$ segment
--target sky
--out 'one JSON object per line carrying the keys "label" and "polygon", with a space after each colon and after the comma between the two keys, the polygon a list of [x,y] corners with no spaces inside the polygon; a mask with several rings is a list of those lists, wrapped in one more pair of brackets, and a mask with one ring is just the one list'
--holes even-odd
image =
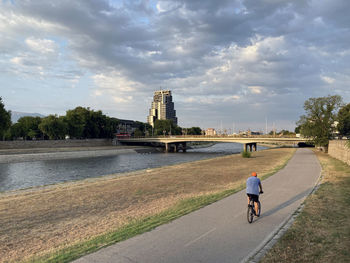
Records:
{"label": "sky", "polygon": [[154,91],[161,89],[171,90],[180,127],[194,127],[224,129],[235,132],[248,129],[257,130],[287,129],[293,131],[300,116],[304,114],[303,105],[308,98],[338,94],[342,96],[344,103],[350,103],[350,0],[259,0],[176,0],[172,1],[154,0],[125,1],[91,0],[0,0],[0,94],[7,110],[35,113],[64,115],[67,110],[80,106],[103,111],[107,116],[146,122]]}

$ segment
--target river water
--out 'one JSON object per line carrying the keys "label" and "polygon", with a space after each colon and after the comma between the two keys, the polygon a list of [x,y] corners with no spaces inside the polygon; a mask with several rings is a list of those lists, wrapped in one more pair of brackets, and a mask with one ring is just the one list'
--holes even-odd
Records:
{"label": "river water", "polygon": [[[89,178],[98,177],[116,173],[120,173],[152,168],[193,161],[213,158],[217,157],[241,152],[242,148],[242,144],[230,143],[219,143],[206,148],[188,149],[186,153],[178,152],[180,153],[126,153],[100,157],[90,157],[40,161],[22,162],[0,164],[0,192],[4,191],[20,189],[63,182],[79,180]],[[258,146],[258,150],[265,149]]]}

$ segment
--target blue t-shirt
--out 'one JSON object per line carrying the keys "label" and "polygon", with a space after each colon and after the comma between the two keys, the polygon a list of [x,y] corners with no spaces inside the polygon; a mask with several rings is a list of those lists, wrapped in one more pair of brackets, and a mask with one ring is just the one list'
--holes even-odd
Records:
{"label": "blue t-shirt", "polygon": [[259,189],[260,179],[256,177],[252,176],[248,178],[246,182],[246,193],[249,194],[259,195]]}

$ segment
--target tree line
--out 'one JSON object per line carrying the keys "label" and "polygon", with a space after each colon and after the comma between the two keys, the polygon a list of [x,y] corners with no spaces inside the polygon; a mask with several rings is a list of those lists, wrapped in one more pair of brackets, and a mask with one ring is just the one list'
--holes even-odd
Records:
{"label": "tree line", "polygon": [[5,110],[1,98],[0,99],[0,118],[1,122],[0,131],[1,138],[8,140],[22,138],[26,140],[41,139],[65,139],[66,137],[79,139],[92,138],[112,138],[116,131],[119,123],[118,119],[109,117],[105,115],[100,111],[96,111],[79,106],[72,110],[68,110],[65,116],[50,115],[44,118],[27,116],[21,118],[14,124],[11,123],[11,112]]}
{"label": "tree line", "polygon": [[349,138],[350,134],[350,104],[344,104],[341,96],[337,95],[322,97],[315,98],[311,98],[305,101],[304,106],[305,114],[301,116],[299,122],[298,120],[295,132],[301,134],[312,142],[317,146],[323,146],[327,147],[330,139],[339,138]]}
{"label": "tree line", "polygon": [[150,135],[158,136],[161,135],[201,135],[202,131],[200,127],[183,128],[175,124],[174,124],[172,120],[156,120],[154,124],[154,128],[151,127]]}
{"label": "tree line", "polygon": [[[20,138],[27,140],[42,139],[65,139],[66,137],[78,139],[95,138],[113,138],[118,130],[120,122],[117,118],[109,117],[104,114],[99,110],[97,111],[79,106],[72,110],[68,110],[64,116],[50,115],[44,118],[27,116],[21,118],[15,123],[11,123],[11,111],[7,111],[1,97],[0,98],[0,139],[5,140],[14,140]],[[202,131],[199,127],[193,127],[188,129],[184,129],[176,125],[170,120],[157,120],[153,129],[149,124],[136,121],[135,126],[134,136],[159,135],[169,134],[178,135],[186,131],[186,134],[200,135]]]}

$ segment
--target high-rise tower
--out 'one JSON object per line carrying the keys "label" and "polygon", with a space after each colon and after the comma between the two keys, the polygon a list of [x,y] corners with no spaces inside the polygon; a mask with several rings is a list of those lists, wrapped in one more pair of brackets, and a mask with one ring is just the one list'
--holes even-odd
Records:
{"label": "high-rise tower", "polygon": [[155,91],[153,100],[149,114],[147,120],[149,124],[153,127],[154,127],[155,120],[172,120],[174,124],[178,125],[177,124],[176,110],[174,110],[174,104],[172,100],[171,90],[162,90],[158,91]]}

